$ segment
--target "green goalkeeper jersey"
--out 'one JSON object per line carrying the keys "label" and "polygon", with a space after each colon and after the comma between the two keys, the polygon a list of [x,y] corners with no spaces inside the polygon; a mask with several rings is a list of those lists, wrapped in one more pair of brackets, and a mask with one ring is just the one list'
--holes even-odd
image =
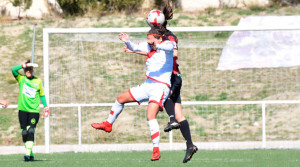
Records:
{"label": "green goalkeeper jersey", "polygon": [[45,96],[42,86],[42,82],[40,78],[35,77],[32,79],[28,79],[26,76],[18,74],[15,77],[19,84],[19,93],[18,106],[18,110],[21,110],[27,112],[35,113],[39,113],[40,109],[39,105],[40,101],[40,96]]}

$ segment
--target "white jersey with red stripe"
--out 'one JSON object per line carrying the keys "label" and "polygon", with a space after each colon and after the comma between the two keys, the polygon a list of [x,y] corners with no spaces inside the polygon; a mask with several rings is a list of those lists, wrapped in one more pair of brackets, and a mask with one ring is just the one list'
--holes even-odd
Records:
{"label": "white jersey with red stripe", "polygon": [[146,69],[147,67],[146,76],[146,77],[157,82],[159,82],[165,84],[170,87],[170,80],[173,68],[173,55],[174,43],[170,41],[166,40],[161,42],[161,43],[156,45],[155,49],[152,49],[148,43],[147,42],[141,43],[137,45],[133,43],[128,40],[125,43],[130,50],[134,51],[138,51],[147,52]]}

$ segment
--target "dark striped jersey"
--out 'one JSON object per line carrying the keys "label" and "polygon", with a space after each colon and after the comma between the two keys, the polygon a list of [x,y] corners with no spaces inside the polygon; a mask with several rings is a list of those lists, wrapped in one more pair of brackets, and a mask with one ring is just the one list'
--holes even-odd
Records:
{"label": "dark striped jersey", "polygon": [[[163,40],[168,40],[174,43],[174,49],[178,50],[178,38],[169,30],[167,30],[165,34],[165,39]],[[173,55],[173,69],[172,73],[175,74],[180,74],[179,65],[177,62],[178,57],[176,56],[175,58]]]}

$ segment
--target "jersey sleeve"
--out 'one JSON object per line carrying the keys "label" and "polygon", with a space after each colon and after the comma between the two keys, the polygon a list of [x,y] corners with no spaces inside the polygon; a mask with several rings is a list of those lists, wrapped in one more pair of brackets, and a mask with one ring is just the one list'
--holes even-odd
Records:
{"label": "jersey sleeve", "polygon": [[174,49],[178,50],[178,38],[174,35],[170,35],[169,37],[168,35],[168,40],[172,42],[174,46]]}
{"label": "jersey sleeve", "polygon": [[143,42],[136,44],[135,44],[132,42],[128,40],[128,41],[125,42],[125,43],[128,48],[129,49],[136,52],[137,51],[146,52],[148,53],[151,49],[148,43],[147,42]]}
{"label": "jersey sleeve", "polygon": [[41,96],[45,96],[43,89],[42,82],[43,81],[40,81],[39,86],[39,95]]}
{"label": "jersey sleeve", "polygon": [[18,82],[19,83],[23,76],[24,75],[20,75],[18,71],[18,70],[22,69],[22,65],[17,65],[13,67],[12,67],[11,71],[12,69],[12,73],[15,78]]}
{"label": "jersey sleeve", "polygon": [[20,83],[21,79],[25,76],[18,74],[18,76],[14,78],[19,82],[17,83]]}
{"label": "jersey sleeve", "polygon": [[174,47],[174,46],[173,42],[167,40],[162,43],[157,45],[156,44],[156,49],[165,51],[169,52],[173,51]]}
{"label": "jersey sleeve", "polygon": [[47,102],[45,96],[40,96],[40,99],[44,107],[48,106],[47,105]]}

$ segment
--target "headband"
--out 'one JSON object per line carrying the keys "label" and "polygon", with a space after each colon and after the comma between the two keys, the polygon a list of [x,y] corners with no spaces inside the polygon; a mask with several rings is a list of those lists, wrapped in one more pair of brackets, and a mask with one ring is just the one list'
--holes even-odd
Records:
{"label": "headband", "polygon": [[148,35],[152,35],[154,36],[163,37],[161,35],[150,33],[146,34]]}

